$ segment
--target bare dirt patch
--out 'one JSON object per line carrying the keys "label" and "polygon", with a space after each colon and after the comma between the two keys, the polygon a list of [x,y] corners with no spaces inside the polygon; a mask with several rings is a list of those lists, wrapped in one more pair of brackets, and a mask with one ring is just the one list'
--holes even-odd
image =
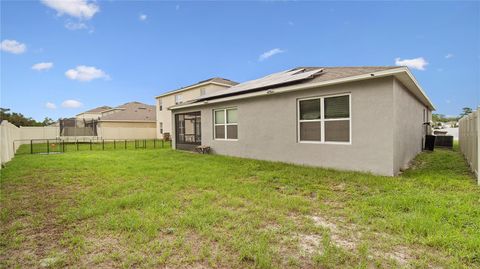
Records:
{"label": "bare dirt patch", "polygon": [[66,250],[61,245],[61,239],[66,228],[59,220],[57,210],[58,206],[69,200],[69,194],[75,190],[71,187],[60,187],[50,184],[45,184],[41,178],[28,180],[24,183],[6,184],[2,184],[2,194],[11,199],[5,199],[1,206],[2,211],[8,212],[7,217],[3,218],[0,229],[1,237],[5,241],[2,245],[2,250],[0,256],[1,263],[7,267],[38,267],[56,265],[63,263],[63,254]]}
{"label": "bare dirt patch", "polygon": [[[331,242],[337,246],[346,250],[351,251],[357,250],[362,242],[362,233],[359,227],[355,224],[347,223],[341,219],[337,219],[333,221],[317,215],[317,216],[310,216],[315,225],[329,230],[330,234]],[[403,246],[395,246],[390,250],[380,249],[376,249],[374,244],[369,244],[371,255],[369,256],[381,259],[390,259],[395,261],[398,265],[407,266],[415,259],[409,249]],[[312,250],[307,246],[309,245],[321,246],[321,237],[313,235],[301,235],[301,245],[307,252]],[[378,240],[390,240],[390,235],[377,233]],[[314,240],[320,240],[320,241],[312,242]]]}

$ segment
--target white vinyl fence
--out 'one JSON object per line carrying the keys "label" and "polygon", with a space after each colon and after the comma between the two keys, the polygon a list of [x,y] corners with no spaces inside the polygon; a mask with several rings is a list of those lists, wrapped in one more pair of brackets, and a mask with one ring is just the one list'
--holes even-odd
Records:
{"label": "white vinyl fence", "polygon": [[31,139],[56,139],[59,135],[59,127],[17,127],[5,120],[0,123],[0,161],[2,165],[11,160],[14,156],[17,149],[22,143],[23,139],[25,144]]}
{"label": "white vinyl fence", "polygon": [[479,108],[476,111],[465,116],[459,120],[459,139],[460,149],[467,161],[471,168],[475,173],[477,177],[478,184],[480,184],[480,165],[479,158],[480,144],[479,131],[480,125],[480,121]]}

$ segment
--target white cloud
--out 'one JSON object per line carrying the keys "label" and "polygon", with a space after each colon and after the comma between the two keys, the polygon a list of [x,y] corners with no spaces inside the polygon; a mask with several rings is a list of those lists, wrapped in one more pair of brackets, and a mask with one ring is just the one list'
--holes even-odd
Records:
{"label": "white cloud", "polygon": [[175,7],[176,10],[179,10],[180,9],[180,5],[178,3]]}
{"label": "white cloud", "polygon": [[88,29],[88,27],[85,23],[79,22],[78,23],[72,22],[68,22],[65,24],[65,28],[69,30],[77,30]]}
{"label": "white cloud", "polygon": [[43,4],[51,8],[56,10],[59,16],[66,14],[70,16],[75,17],[80,19],[84,19],[88,20],[92,18],[100,9],[98,5],[88,0],[40,0]]}
{"label": "white cloud", "polygon": [[73,80],[84,81],[90,81],[96,79],[105,78],[103,79],[108,79],[110,78],[108,74],[107,74],[102,70],[92,66],[88,66],[80,65],[82,66],[78,66],[74,69],[70,69],[65,72],[66,77]]}
{"label": "white cloud", "polygon": [[78,108],[83,106],[84,105],[80,102],[76,100],[71,99],[69,100],[65,100],[61,105],[62,107],[67,108]]}
{"label": "white cloud", "polygon": [[428,62],[422,57],[417,57],[419,58],[409,59],[405,59],[401,60],[400,58],[396,58],[395,61],[395,65],[400,66],[406,66],[412,69],[423,70],[425,70],[425,68],[428,64]]}
{"label": "white cloud", "polygon": [[453,54],[449,53],[446,55],[445,54],[445,58],[448,59],[452,58],[455,56]]}
{"label": "white cloud", "polygon": [[139,20],[143,21],[147,20],[147,15],[145,14],[140,14],[139,16]]}
{"label": "white cloud", "polygon": [[50,102],[47,102],[45,105],[46,108],[51,109],[56,109],[57,108],[55,104]]}
{"label": "white cloud", "polygon": [[43,62],[35,64],[31,67],[34,70],[41,71],[48,70],[52,68],[53,67],[53,63],[51,62]]}
{"label": "white cloud", "polygon": [[25,52],[26,50],[26,45],[15,40],[9,40],[7,39],[2,41],[0,46],[1,50],[15,54],[20,54]]}
{"label": "white cloud", "polygon": [[263,61],[277,54],[283,53],[286,51],[278,48],[275,48],[270,50],[266,52],[265,52],[260,55],[258,60],[261,61]]}

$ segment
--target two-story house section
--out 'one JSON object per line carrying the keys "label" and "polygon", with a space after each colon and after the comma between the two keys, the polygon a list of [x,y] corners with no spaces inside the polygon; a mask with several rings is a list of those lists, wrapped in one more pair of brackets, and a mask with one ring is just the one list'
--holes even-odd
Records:
{"label": "two-story house section", "polygon": [[215,77],[216,78],[207,79],[185,87],[164,93],[156,97],[157,138],[162,139],[164,133],[172,134],[172,113],[168,108],[177,104],[183,103],[201,96],[211,94],[228,88],[239,83],[227,79]]}

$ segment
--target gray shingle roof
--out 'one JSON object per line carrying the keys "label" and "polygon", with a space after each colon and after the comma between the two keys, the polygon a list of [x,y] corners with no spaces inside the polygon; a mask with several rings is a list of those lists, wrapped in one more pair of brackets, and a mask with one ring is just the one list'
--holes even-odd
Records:
{"label": "gray shingle roof", "polygon": [[101,121],[156,121],[156,107],[152,105],[145,104],[140,102],[130,102],[119,106],[115,108],[116,111],[111,114],[107,115],[101,117]]}
{"label": "gray shingle roof", "polygon": [[284,71],[268,75],[264,77],[257,79],[241,83],[224,90],[200,97],[191,101],[194,102],[205,100],[210,100],[228,96],[238,95],[250,92],[268,89],[272,89],[288,85],[292,85],[305,84],[326,81],[344,78],[359,75],[371,73],[385,70],[398,68],[398,66],[363,66],[359,67],[299,67]]}
{"label": "gray shingle roof", "polygon": [[111,107],[109,106],[102,106],[95,108],[84,112],[80,114],[87,113],[99,113],[103,111],[111,109]]}

